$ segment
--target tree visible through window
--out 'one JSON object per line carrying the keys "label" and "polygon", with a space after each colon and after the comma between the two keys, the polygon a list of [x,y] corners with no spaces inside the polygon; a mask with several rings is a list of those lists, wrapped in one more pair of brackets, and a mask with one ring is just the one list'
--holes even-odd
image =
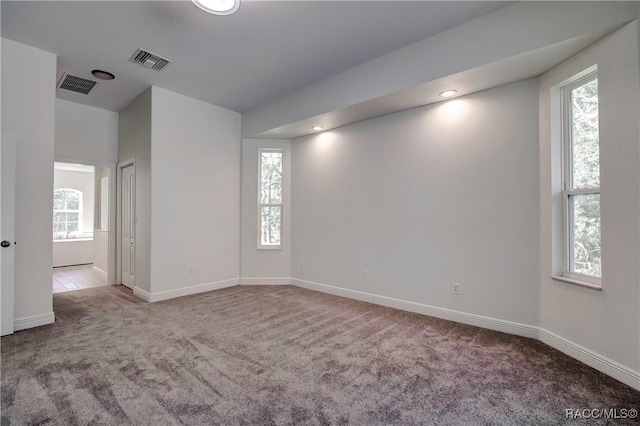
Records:
{"label": "tree visible through window", "polygon": [[70,233],[79,232],[81,228],[82,210],[82,192],[74,189],[59,189],[54,190],[53,205],[53,235],[55,239],[64,239],[69,238]]}
{"label": "tree visible through window", "polygon": [[259,171],[260,175],[259,188],[259,247],[266,248],[276,248],[281,247],[282,222],[283,182],[283,154],[281,150],[265,150],[260,150],[260,162]]}
{"label": "tree visible through window", "polygon": [[565,116],[564,147],[565,156],[564,179],[564,189],[566,224],[567,258],[565,275],[571,276],[575,274],[597,278],[601,278],[601,231],[600,208],[600,180],[598,82],[597,75],[593,73],[564,88],[563,93]]}

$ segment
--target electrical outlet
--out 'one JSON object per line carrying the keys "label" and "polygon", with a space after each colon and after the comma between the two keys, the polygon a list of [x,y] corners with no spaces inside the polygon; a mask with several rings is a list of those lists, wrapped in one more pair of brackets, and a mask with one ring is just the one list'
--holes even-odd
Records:
{"label": "electrical outlet", "polygon": [[192,266],[188,266],[187,269],[187,274],[190,275],[194,275],[194,267]]}
{"label": "electrical outlet", "polygon": [[369,271],[362,271],[362,280],[365,281],[369,281]]}
{"label": "electrical outlet", "polygon": [[304,271],[305,263],[301,261],[299,265],[299,268],[302,272],[303,269]]}
{"label": "electrical outlet", "polygon": [[452,293],[455,295],[459,295],[460,293],[460,284],[458,283],[453,283],[452,288]]}

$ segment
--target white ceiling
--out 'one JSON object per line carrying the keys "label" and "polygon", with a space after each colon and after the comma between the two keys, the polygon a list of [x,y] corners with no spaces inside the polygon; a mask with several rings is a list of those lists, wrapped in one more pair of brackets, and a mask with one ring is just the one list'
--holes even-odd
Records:
{"label": "white ceiling", "polygon": [[[292,1],[244,0],[238,13],[224,17],[206,14],[189,1],[3,1],[1,5],[1,36],[58,54],[58,78],[65,72],[92,80],[91,69],[102,69],[116,74],[114,81],[101,81],[87,96],[57,89],[59,98],[118,112],[149,86],[154,85],[240,112],[246,112],[301,88],[508,5],[514,2],[454,1]],[[161,73],[129,62],[129,58],[138,47],[173,60]]]}

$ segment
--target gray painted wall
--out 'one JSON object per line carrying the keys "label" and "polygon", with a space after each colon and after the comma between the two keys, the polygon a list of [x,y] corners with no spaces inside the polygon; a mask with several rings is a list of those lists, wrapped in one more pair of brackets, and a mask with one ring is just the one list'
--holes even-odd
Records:
{"label": "gray painted wall", "polygon": [[[252,284],[261,284],[266,283],[277,284],[286,283],[291,275],[291,217],[291,141],[274,139],[242,139],[242,161],[241,258],[241,278],[243,283]],[[259,152],[260,148],[274,148],[283,150],[283,221],[281,249],[275,249],[261,250],[257,249],[258,229],[258,208]]]}
{"label": "gray painted wall", "polygon": [[[534,79],[499,87],[457,99],[393,114],[292,141],[293,278],[527,324],[538,324],[538,243],[539,229],[538,206],[537,112],[538,82]],[[461,283],[461,295],[452,295],[452,282]]]}
{"label": "gray painted wall", "polygon": [[[240,206],[240,165],[241,161],[240,114],[226,109],[153,86],[152,91],[151,127],[152,195],[151,293],[168,292],[229,280],[235,285],[239,276]],[[188,267],[193,267],[193,274],[188,273]],[[175,293],[164,293],[175,297]]]}
{"label": "gray painted wall", "polygon": [[[640,369],[640,296],[638,263],[640,258],[640,138],[638,125],[640,89],[639,85],[637,20],[544,74],[540,84],[541,244],[541,327],[637,371]],[[559,169],[561,151],[558,141],[550,137],[555,132],[559,132],[558,123],[550,120],[551,88],[594,64],[598,64],[600,122],[602,257],[602,292],[550,279],[551,275],[557,273],[553,265],[559,262],[561,240],[553,237],[561,234],[561,207],[558,203],[560,190]]]}
{"label": "gray painted wall", "polygon": [[[28,320],[29,327],[53,321],[51,284],[52,280],[52,219],[55,106],[56,55],[26,45],[2,38],[2,131],[12,133],[16,136],[15,238],[18,244],[14,246],[15,254],[14,316],[16,320]],[[44,318],[42,323],[38,318]]]}
{"label": "gray painted wall", "polygon": [[[151,221],[151,88],[144,92],[123,110],[119,113],[119,131],[118,162],[125,161],[135,157],[136,177],[136,215],[137,221],[135,229],[135,286],[149,292],[150,287]],[[120,224],[116,231],[120,235]],[[118,282],[122,281],[118,277]]]}

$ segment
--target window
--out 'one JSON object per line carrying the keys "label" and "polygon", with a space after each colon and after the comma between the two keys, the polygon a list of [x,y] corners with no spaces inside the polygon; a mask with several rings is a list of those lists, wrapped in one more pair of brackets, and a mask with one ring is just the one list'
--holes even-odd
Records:
{"label": "window", "polygon": [[265,149],[259,150],[259,204],[258,221],[260,225],[258,231],[258,248],[281,248],[282,227],[283,195],[283,150]]}
{"label": "window", "polygon": [[598,86],[597,75],[594,71],[561,89],[563,116],[563,188],[565,251],[565,270],[563,275],[568,278],[599,285],[601,276],[601,231],[600,208],[600,176]]}
{"label": "window", "polygon": [[81,231],[82,211],[82,192],[74,189],[58,189],[54,190],[53,205],[53,235],[54,239],[66,239],[73,235],[74,236]]}

